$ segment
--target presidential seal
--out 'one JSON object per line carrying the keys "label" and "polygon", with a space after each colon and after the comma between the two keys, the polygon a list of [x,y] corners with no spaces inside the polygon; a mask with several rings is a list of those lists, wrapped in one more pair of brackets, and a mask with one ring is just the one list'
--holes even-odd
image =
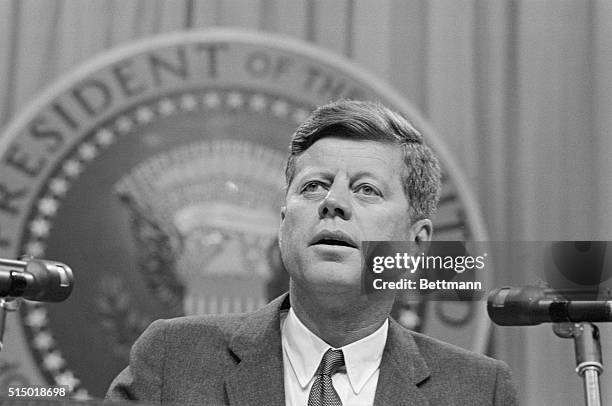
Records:
{"label": "presidential seal", "polygon": [[[445,173],[441,208],[435,223],[438,239],[486,239],[485,230],[470,191],[452,158],[431,129],[410,104],[382,82],[340,57],[295,40],[252,32],[217,30],[202,32],[174,33],[139,41],[105,53],[65,76],[11,121],[0,137],[0,257],[13,258],[26,254],[63,261],[74,270],[75,287],[69,300],[56,304],[24,302],[18,318],[10,316],[4,351],[0,355],[0,385],[3,392],[10,384],[66,385],[76,398],[102,397],[113,377],[126,365],[130,346],[147,325],[154,319],[194,314],[252,311],[286,288],[286,276],[279,258],[276,237],[284,184],[284,164],[291,133],[316,106],[340,98],[379,100],[404,114],[420,130],[441,159]],[[477,351],[485,350],[488,320],[482,303],[413,302],[399,299],[394,315],[407,326]]]}

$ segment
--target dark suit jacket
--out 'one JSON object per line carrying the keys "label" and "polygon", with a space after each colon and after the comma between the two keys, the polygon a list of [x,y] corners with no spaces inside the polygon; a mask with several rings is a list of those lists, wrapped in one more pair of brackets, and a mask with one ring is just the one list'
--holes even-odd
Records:
{"label": "dark suit jacket", "polygon": [[[198,316],[156,321],[145,331],[132,348],[129,366],[115,378],[107,394],[107,399],[116,400],[127,399],[207,405],[284,405],[283,362],[280,328],[280,309],[289,305],[286,294],[258,311],[249,314]],[[387,343],[383,353],[375,399],[375,405],[514,405],[518,403],[507,364],[476,354],[408,330],[390,320]]]}

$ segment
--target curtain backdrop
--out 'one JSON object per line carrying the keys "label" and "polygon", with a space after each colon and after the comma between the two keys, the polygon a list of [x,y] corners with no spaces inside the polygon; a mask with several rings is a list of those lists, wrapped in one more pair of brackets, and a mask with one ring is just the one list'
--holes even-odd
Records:
{"label": "curtain backdrop", "polygon": [[[477,194],[492,240],[612,239],[612,158],[612,41],[612,2],[579,0],[231,0],[0,0],[0,126],[4,125],[41,90],[66,71],[102,51],[134,39],[169,31],[224,26],[257,29],[296,37],[343,54],[388,81],[423,112],[455,154]],[[582,404],[582,385],[574,370],[573,343],[557,338],[548,326],[535,327],[495,329],[494,354],[512,365],[524,405],[549,404]],[[612,328],[603,325],[604,361],[612,369]],[[612,402],[612,385],[603,385],[604,398]],[[526,280],[529,270],[517,270],[517,280]],[[610,370],[601,379],[610,383]]]}

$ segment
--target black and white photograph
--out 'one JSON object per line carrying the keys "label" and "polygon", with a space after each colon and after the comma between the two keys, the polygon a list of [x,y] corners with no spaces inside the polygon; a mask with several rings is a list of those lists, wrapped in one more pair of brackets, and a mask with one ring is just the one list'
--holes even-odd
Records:
{"label": "black and white photograph", "polygon": [[19,405],[430,405],[604,405],[612,403],[612,141],[612,2],[605,0],[0,0],[0,404]]}

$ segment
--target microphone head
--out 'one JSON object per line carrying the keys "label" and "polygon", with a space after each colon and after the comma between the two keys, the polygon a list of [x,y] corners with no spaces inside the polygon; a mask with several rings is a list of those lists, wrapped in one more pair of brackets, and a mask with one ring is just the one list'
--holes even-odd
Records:
{"label": "microphone head", "polygon": [[58,302],[63,301],[69,297],[72,291],[74,283],[72,269],[65,264],[53,261],[32,259],[27,262],[26,271],[30,273],[34,278],[34,283],[29,283],[26,288],[22,296],[26,299],[35,301],[54,302]]}
{"label": "microphone head", "polygon": [[536,286],[527,286],[522,288],[508,287],[504,287],[491,291],[488,297],[487,304],[487,311],[491,320],[496,324],[501,326],[532,325],[536,325],[540,323],[537,305],[538,301],[545,298],[545,290]]}

